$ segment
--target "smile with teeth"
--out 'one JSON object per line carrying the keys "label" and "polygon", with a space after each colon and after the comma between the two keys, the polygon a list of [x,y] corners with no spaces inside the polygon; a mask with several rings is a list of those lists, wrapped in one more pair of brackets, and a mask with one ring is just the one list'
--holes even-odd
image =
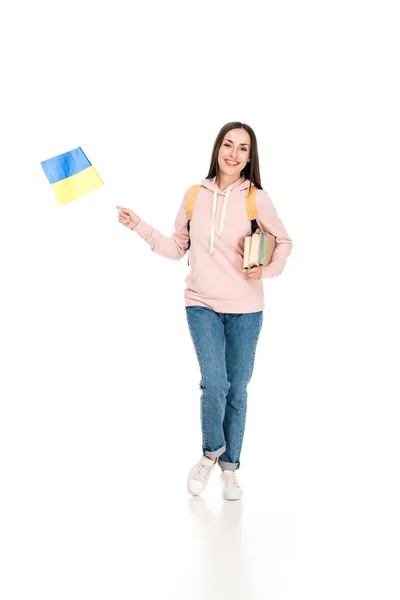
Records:
{"label": "smile with teeth", "polygon": [[236,166],[241,163],[237,162],[230,161],[226,159],[225,160],[225,161],[228,165],[232,166]]}

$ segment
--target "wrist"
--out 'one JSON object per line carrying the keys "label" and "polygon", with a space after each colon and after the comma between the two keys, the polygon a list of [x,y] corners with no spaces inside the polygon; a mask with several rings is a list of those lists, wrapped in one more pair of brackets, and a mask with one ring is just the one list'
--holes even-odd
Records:
{"label": "wrist", "polygon": [[136,221],[132,227],[129,228],[132,230],[134,230],[139,223],[140,221],[140,219]]}

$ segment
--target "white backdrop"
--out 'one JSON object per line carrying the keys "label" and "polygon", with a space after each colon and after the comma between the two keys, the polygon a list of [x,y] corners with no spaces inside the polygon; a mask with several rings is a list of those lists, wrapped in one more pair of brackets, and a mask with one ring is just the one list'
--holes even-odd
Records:
{"label": "white backdrop", "polygon": [[[245,537],[259,535],[259,546],[244,543],[250,583],[246,598],[398,598],[399,507],[398,258],[399,147],[398,28],[393,2],[201,2],[103,3],[87,2],[52,3],[39,1],[2,8],[0,45],[2,66],[0,247],[1,253],[1,543],[3,573],[0,590],[3,600],[35,598],[195,598],[185,574],[198,560],[187,556],[187,472],[201,453],[199,371],[186,323],[183,296],[188,257],[174,263],[153,253],[143,240],[117,223],[117,203],[127,207],[168,236],[186,188],[206,177],[214,138],[222,125],[235,119],[252,125],[258,139],[263,187],[272,199],[295,247],[281,276],[265,281],[265,318],[249,393],[249,405],[240,474],[254,511],[247,511]],[[102,188],[66,206],[59,206],[39,162],[80,145],[106,184]]]}

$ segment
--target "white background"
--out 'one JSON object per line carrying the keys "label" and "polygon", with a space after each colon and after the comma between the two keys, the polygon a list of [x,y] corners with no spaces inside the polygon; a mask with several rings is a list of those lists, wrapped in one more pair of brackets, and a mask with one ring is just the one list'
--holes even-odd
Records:
{"label": "white background", "polygon": [[[398,320],[399,86],[399,25],[394,2],[235,2],[40,2],[10,3],[1,13],[1,187],[0,222],[1,290],[0,540],[2,600],[124,599],[315,600],[400,597],[398,570],[400,552]],[[222,125],[235,119],[250,124],[257,134],[263,187],[272,199],[295,247],[281,276],[264,281],[266,303],[264,324],[249,392],[248,413],[239,477],[245,493],[240,504],[222,500],[217,470],[201,498],[190,498],[186,489],[187,473],[201,454],[199,370],[185,319],[183,292],[188,260],[169,261],[153,253],[145,242],[117,222],[116,204],[127,206],[167,236],[172,234],[175,217],[186,189],[207,175],[213,141]],[[39,162],[80,145],[106,185],[67,206],[59,206]]]}

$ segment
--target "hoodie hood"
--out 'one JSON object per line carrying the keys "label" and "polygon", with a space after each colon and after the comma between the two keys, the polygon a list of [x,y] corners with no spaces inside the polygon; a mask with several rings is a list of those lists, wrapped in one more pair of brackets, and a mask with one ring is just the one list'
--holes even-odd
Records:
{"label": "hoodie hood", "polygon": [[[216,181],[216,177],[210,179],[203,179],[200,184],[207,189],[213,192],[216,190],[218,194],[224,195],[227,190],[224,190],[222,193],[218,188]],[[231,190],[239,188],[238,192],[239,191],[247,189],[250,185],[250,180],[243,178],[245,177],[241,177],[237,180],[229,187]]]}
{"label": "hoodie hood", "polygon": [[214,241],[215,219],[217,200],[217,196],[220,195],[224,196],[224,202],[219,227],[217,233],[220,237],[222,235],[227,204],[229,196],[232,190],[241,191],[247,189],[250,185],[250,181],[242,177],[241,177],[223,191],[220,191],[216,183],[216,176],[215,178],[202,180],[201,185],[213,193],[213,205],[210,240],[210,253],[214,253]]}

